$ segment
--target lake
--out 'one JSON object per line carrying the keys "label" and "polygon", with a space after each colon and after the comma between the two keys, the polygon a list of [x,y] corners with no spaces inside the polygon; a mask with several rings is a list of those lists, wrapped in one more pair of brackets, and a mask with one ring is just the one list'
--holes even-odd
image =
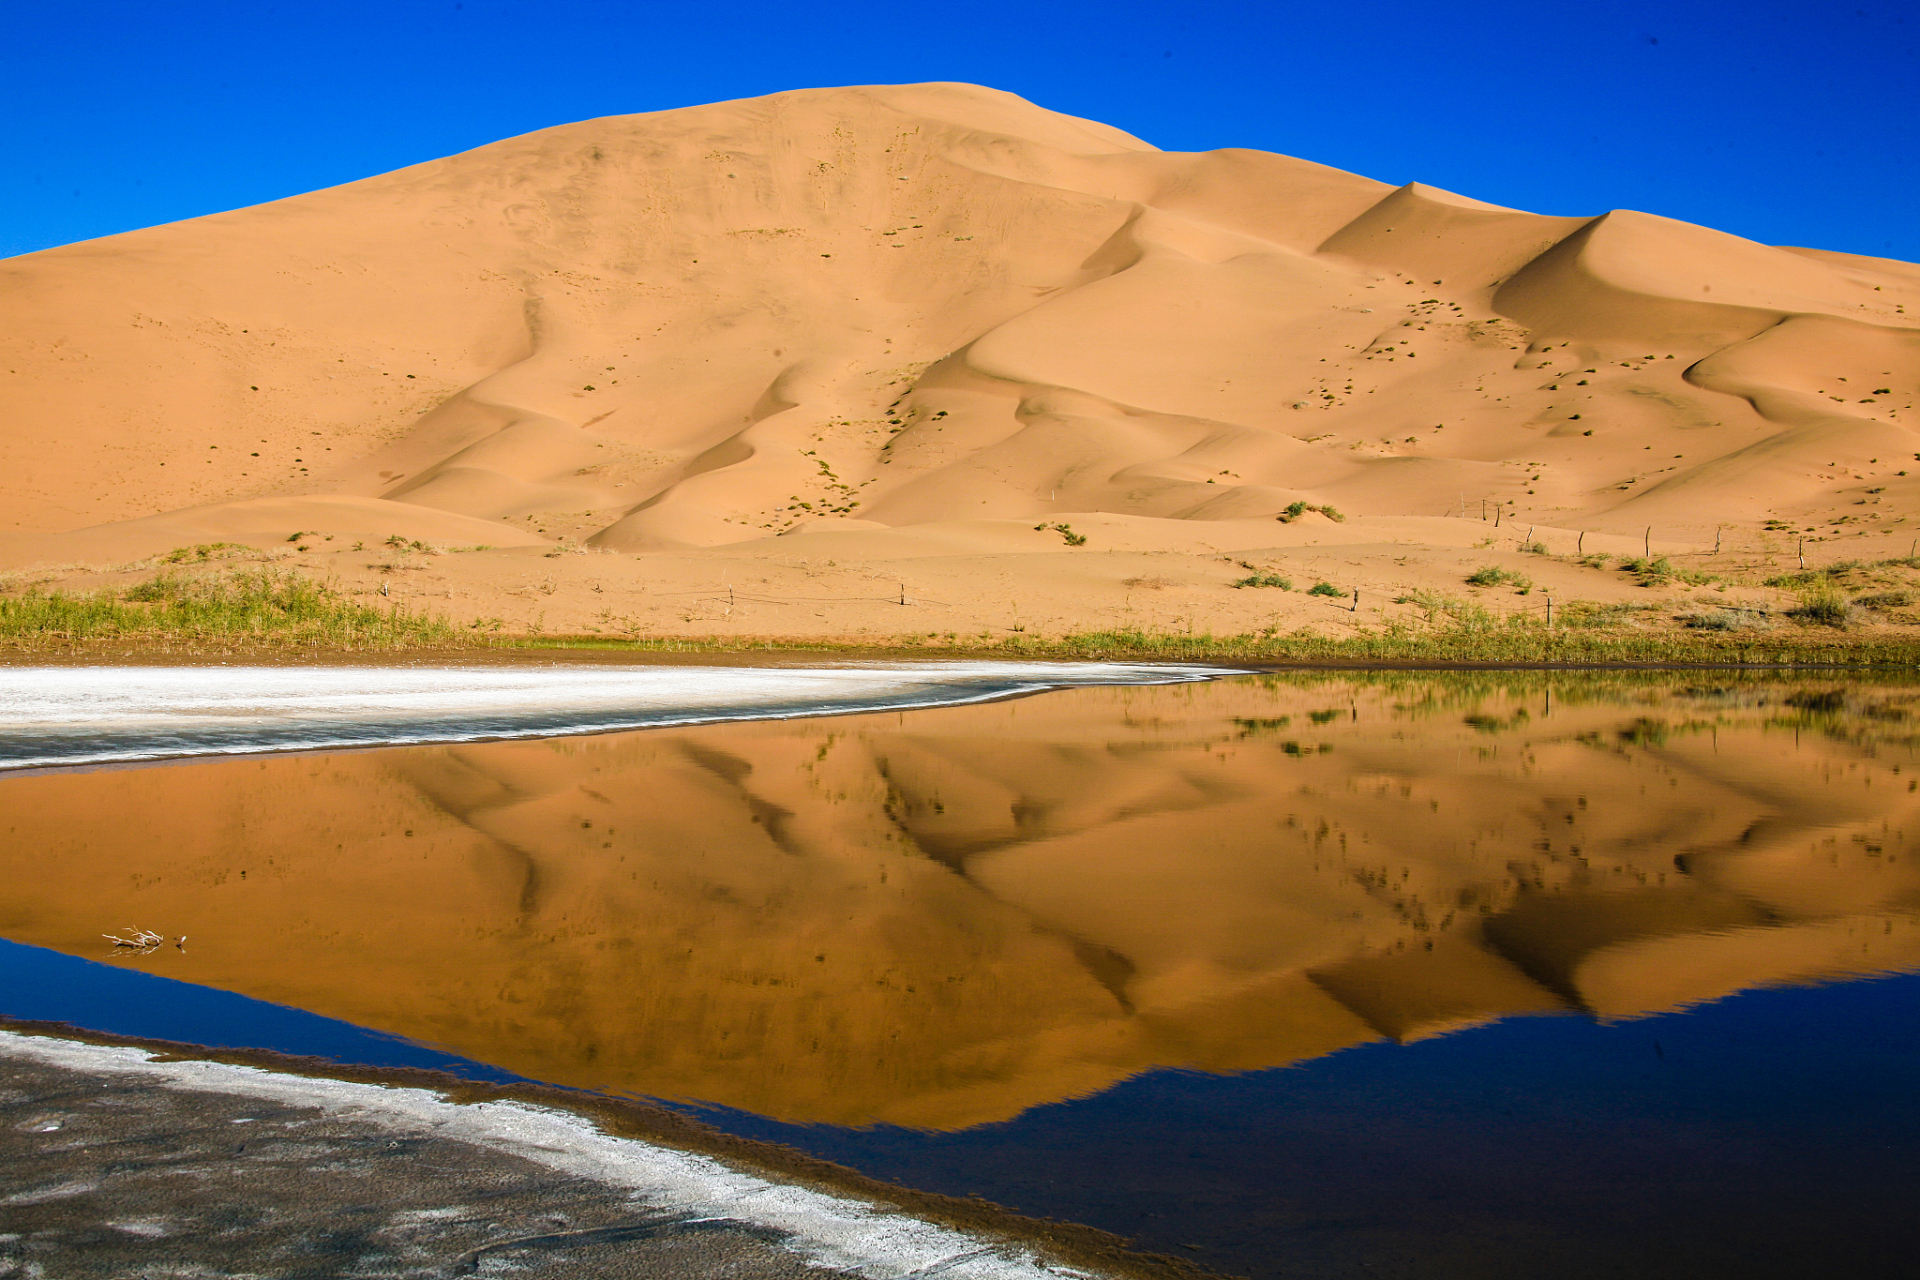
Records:
{"label": "lake", "polygon": [[[1229,1273],[1256,1276],[1806,1275],[1890,1267],[1909,1250],[1920,1038],[1920,683],[1791,672],[1170,672],[1106,669],[1024,697],[1048,675],[1005,668],[819,690],[739,676],[760,720],[727,721],[711,687],[690,685],[637,720],[587,719],[520,686],[480,709],[436,686],[404,711],[352,701],[264,735],[246,727],[271,694],[228,671],[188,716],[160,684],[82,724],[18,702],[1,747],[0,814],[0,1013],[133,1034],[513,1077],[667,1102],[744,1136],[778,1141],[916,1187],[1096,1225]],[[163,941],[129,948],[103,938],[142,929]],[[322,713],[359,736],[311,738]],[[581,687],[576,702],[605,710],[606,689]]]}

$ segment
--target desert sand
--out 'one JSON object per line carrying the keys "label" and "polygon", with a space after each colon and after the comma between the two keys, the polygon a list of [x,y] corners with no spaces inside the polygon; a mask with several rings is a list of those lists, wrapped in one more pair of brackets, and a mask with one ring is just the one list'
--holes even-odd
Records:
{"label": "desert sand", "polygon": [[[791,1121],[957,1128],[994,1121],[1161,1066],[1228,1072],[1283,1065],[1381,1038],[1414,1040],[1510,1015],[1573,1013],[1616,1019],[1684,1007],[1757,985],[1815,982],[1920,966],[1911,687],[1834,689],[1796,679],[1621,685],[1569,679],[1338,675],[1137,688],[1086,688],[972,707],[557,739],[229,760],[0,778],[0,932],[8,938],[284,1003],[438,1045],[546,1082],[726,1104]],[[139,927],[188,941],[118,958],[101,932]]]}
{"label": "desert sand", "polygon": [[[1648,599],[1635,580],[1569,553],[1737,555],[1753,566],[1858,557],[1908,555],[1920,530],[1920,266],[1813,249],[1772,247],[1643,212],[1547,217],[1248,149],[1183,155],[980,86],[929,84],[827,89],[565,125],[325,191],[0,261],[0,564],[18,585],[111,586],[177,547],[220,542],[310,568],[347,589],[517,629],[613,634],[883,636],[1102,628],[1341,629],[1418,616],[1407,590],[1468,593],[1461,580],[1481,563],[1523,568],[1546,592],[1477,591],[1494,612],[1539,610],[1542,599]],[[1226,589],[1252,572],[1290,576],[1292,591]],[[1358,607],[1303,592],[1320,579],[1361,594]],[[1739,585],[1690,589],[1719,603],[1768,595]]]}

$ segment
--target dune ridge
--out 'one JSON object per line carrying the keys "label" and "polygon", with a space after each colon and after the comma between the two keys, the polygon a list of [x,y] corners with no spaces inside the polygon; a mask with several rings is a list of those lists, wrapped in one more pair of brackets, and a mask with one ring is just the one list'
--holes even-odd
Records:
{"label": "dune ridge", "polygon": [[[1026,595],[1081,619],[1122,608],[1123,554],[1166,554],[1180,566],[1338,545],[1354,581],[1448,579],[1496,507],[1512,525],[1621,552],[1656,526],[1664,547],[1697,551],[1721,532],[1777,552],[1786,533],[1905,551],[1920,459],[1920,267],[1881,259],[1766,245],[1638,211],[1560,218],[1502,208],[1420,183],[1396,187],[1301,160],[1241,148],[1182,155],[988,88],[935,84],[824,89],[564,125],[325,191],[1,261],[0,372],[10,413],[0,444],[0,567],[115,564],[210,540],[281,549],[305,535],[313,562],[356,583],[390,572],[348,548],[391,538],[480,549],[431,567],[449,611],[587,619],[606,599],[525,600],[555,549],[599,549],[597,595],[635,596],[657,574],[712,578],[744,562],[781,574],[798,558],[829,559],[842,574],[902,560],[940,561],[938,592],[970,619]],[[728,621],[784,631],[846,628],[792,609]],[[1278,518],[1300,503],[1341,512],[1342,528]],[[1225,616],[1241,603],[1211,596],[1185,612]]]}

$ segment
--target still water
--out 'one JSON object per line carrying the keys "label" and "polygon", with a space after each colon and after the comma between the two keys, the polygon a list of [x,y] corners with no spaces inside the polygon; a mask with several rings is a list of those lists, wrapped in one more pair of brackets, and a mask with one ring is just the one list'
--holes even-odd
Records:
{"label": "still water", "polygon": [[[1778,674],[1311,672],[1144,686],[1084,685],[1009,701],[536,739],[234,757],[0,777],[0,935],[13,943],[0,1011],[163,1036],[167,1013],[232,1000],[210,1040],[267,1044],[290,1016],[337,1029],[333,1056],[368,1061],[352,1037],[536,1080],[665,1100],[889,1178],[1103,1226],[1231,1273],[1263,1276],[1789,1275],[1891,1265],[1910,1245],[1916,1025],[1920,961],[1920,685]],[[100,936],[130,928],[188,940],[130,956]],[[140,994],[102,1000],[109,968],[139,972]]]}

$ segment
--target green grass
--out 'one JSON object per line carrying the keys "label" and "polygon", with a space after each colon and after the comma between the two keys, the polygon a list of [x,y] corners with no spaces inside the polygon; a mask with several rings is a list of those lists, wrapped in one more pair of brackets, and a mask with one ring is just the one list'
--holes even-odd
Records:
{"label": "green grass", "polygon": [[49,651],[113,642],[137,642],[144,646],[317,647],[341,651],[466,646],[484,643],[472,633],[442,619],[393,607],[381,608],[357,602],[294,571],[262,568],[201,577],[168,572],[123,590],[80,594],[37,590],[0,598],[0,650]]}
{"label": "green grass", "polygon": [[1345,523],[1346,516],[1330,505],[1312,505],[1299,500],[1288,506],[1277,518],[1280,522],[1289,523],[1310,512],[1317,512],[1336,523]]}
{"label": "green grass", "polygon": [[411,611],[362,603],[293,569],[265,568],[187,573],[171,570],[125,589],[82,594],[34,589],[0,596],[0,652],[41,653],[121,646],[166,653],[311,648],[338,651],[383,651],[426,648],[497,649],[590,648],[646,653],[800,653],[881,655],[1342,665],[1401,664],[1684,664],[1846,667],[1920,667],[1920,638],[1849,633],[1809,616],[1804,624],[1762,631],[1749,628],[1633,626],[1629,619],[1647,607],[1569,604],[1556,613],[1561,625],[1549,631],[1538,616],[1497,618],[1478,606],[1436,594],[1401,597],[1427,611],[1427,623],[1390,622],[1383,627],[1321,635],[1307,629],[1222,635],[1119,629],[1044,637],[1023,633],[936,634],[873,641],[722,637],[646,637],[630,640],[560,635],[512,636]]}
{"label": "green grass", "polygon": [[1862,639],[1810,626],[1778,631],[1597,630],[1547,629],[1536,619],[1433,628],[1398,626],[1327,636],[1306,631],[1213,635],[1123,629],[1041,637],[1025,634],[930,635],[882,641],[747,639],[732,637],[662,637],[628,641],[558,636],[503,641],[508,647],[605,649],[666,653],[781,652],[896,657],[1009,657],[1058,660],[1287,664],[1339,666],[1485,664],[1510,665],[1698,665],[1920,668],[1920,639]]}
{"label": "green grass", "polygon": [[1789,615],[1806,622],[1843,629],[1850,624],[1852,613],[1852,607],[1845,594],[1831,585],[1814,586],[1803,592],[1797,605],[1787,611]]}
{"label": "green grass", "polygon": [[1518,594],[1528,594],[1533,586],[1532,580],[1525,574],[1488,564],[1479,568],[1465,579],[1468,584],[1476,586],[1494,586],[1508,584],[1514,586]]}

